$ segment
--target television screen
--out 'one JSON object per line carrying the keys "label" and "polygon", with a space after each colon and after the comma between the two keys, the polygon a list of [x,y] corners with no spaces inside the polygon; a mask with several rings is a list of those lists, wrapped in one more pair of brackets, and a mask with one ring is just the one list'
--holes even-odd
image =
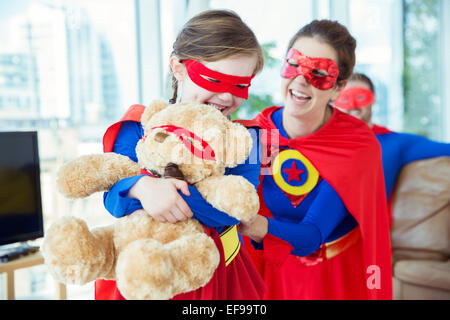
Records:
{"label": "television screen", "polygon": [[8,244],[35,239],[43,236],[43,226],[40,181],[40,171],[37,138],[37,132],[0,132],[0,245]]}

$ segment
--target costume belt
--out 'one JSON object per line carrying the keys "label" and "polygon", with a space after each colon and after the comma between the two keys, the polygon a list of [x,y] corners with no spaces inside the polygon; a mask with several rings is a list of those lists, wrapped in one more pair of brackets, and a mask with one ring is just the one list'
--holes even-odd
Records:
{"label": "costume belt", "polygon": [[225,265],[228,266],[238,253],[240,249],[241,245],[238,235],[237,231],[237,227],[238,226],[234,225],[227,228],[219,234],[222,244],[224,252],[225,261]]}
{"label": "costume belt", "polygon": [[313,266],[318,264],[324,261],[324,260],[328,260],[338,255],[346,250],[358,242],[361,238],[360,228],[356,227],[351,231],[339,238],[333,241],[322,244],[319,249],[308,256],[304,257],[297,257],[304,265],[309,266]]}

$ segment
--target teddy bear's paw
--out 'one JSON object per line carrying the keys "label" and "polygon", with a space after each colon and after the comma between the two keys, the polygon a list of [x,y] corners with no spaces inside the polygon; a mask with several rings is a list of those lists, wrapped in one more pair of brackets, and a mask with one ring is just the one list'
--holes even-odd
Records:
{"label": "teddy bear's paw", "polygon": [[96,192],[103,191],[107,191],[118,181],[124,178],[140,174],[140,169],[139,165],[127,157],[122,155],[111,152],[111,153],[88,155],[82,156],[63,165],[58,172],[57,185],[60,192],[67,197],[73,199],[86,197]]}
{"label": "teddy bear's paw", "polygon": [[166,247],[157,241],[152,239],[140,239],[132,242],[120,253],[117,260],[116,271],[117,285],[120,292],[126,299],[133,300],[164,300],[169,299],[174,296],[173,286],[171,284],[173,278],[174,270],[171,257]]}
{"label": "teddy bear's paw", "polygon": [[100,277],[108,268],[107,264],[111,264],[114,259],[113,252],[104,250],[105,246],[90,232],[86,224],[83,220],[72,217],[64,217],[55,222],[47,231],[41,249],[45,262],[53,276],[59,281],[63,283],[74,284],[84,284]]}
{"label": "teddy bear's paw", "polygon": [[174,286],[177,294],[194,290],[203,286],[209,282],[220,262],[220,254],[215,244],[213,239],[204,233],[199,233],[195,234],[189,234],[169,243],[167,247],[171,255],[175,271]]}
{"label": "teddy bear's paw", "polygon": [[197,188],[204,198],[216,208],[241,221],[248,221],[255,217],[259,209],[259,199],[255,187],[246,179],[241,176],[227,175],[226,176],[212,177],[206,179],[196,184]]}

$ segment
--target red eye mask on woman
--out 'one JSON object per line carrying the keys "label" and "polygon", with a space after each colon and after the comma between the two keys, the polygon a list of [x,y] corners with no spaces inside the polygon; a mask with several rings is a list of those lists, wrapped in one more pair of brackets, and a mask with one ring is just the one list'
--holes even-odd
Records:
{"label": "red eye mask on woman", "polygon": [[209,69],[202,64],[194,60],[184,60],[182,61],[185,65],[190,79],[199,86],[209,91],[216,92],[228,92],[235,96],[246,99],[248,98],[248,90],[251,84],[251,80],[253,79],[254,75],[250,77],[243,77],[224,74]]}
{"label": "red eye mask on woman", "polygon": [[281,71],[281,76],[285,78],[294,78],[301,75],[314,87],[321,90],[327,90],[332,88],[336,83],[339,73],[338,65],[334,60],[323,58],[312,58],[304,55],[300,52],[293,48],[291,48],[288,52],[286,59]]}
{"label": "red eye mask on woman", "polygon": [[361,87],[349,87],[351,88],[344,89],[339,97],[334,101],[334,105],[341,109],[348,110],[358,108],[363,108],[368,106],[374,103],[375,98],[374,94],[371,90]]}

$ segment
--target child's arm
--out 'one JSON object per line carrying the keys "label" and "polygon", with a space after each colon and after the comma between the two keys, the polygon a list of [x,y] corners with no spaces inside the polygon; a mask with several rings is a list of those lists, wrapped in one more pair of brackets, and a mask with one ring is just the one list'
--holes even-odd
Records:
{"label": "child's arm", "polygon": [[[133,192],[129,192],[144,175],[124,179],[118,182],[112,187],[110,191],[104,194],[104,204],[107,210],[115,217],[121,217],[143,208],[142,202],[133,197]],[[201,195],[194,186],[189,186],[188,193],[178,191],[177,196],[179,195],[181,200],[184,200],[192,214],[196,218],[205,225],[209,227],[214,227],[237,224],[239,221],[229,216],[225,213],[212,207]],[[143,133],[141,125],[134,122],[124,122],[120,130],[114,145],[114,152],[120,153],[129,156],[132,160],[137,161],[135,150],[135,146]],[[259,161],[255,164],[245,163],[234,168],[227,170],[227,174],[239,174],[245,177],[256,186],[259,182]],[[163,196],[157,196],[149,190],[149,199],[148,203],[153,206],[157,206],[156,201],[160,200],[166,208],[159,206],[159,210],[166,211],[168,206],[173,206],[176,201],[166,199],[172,192],[162,192]],[[148,177],[147,179],[161,180],[165,183],[169,180],[175,179],[157,179]],[[254,143],[254,148],[257,148],[257,143]],[[162,188],[158,188],[160,192]],[[139,198],[143,198],[142,194]]]}

